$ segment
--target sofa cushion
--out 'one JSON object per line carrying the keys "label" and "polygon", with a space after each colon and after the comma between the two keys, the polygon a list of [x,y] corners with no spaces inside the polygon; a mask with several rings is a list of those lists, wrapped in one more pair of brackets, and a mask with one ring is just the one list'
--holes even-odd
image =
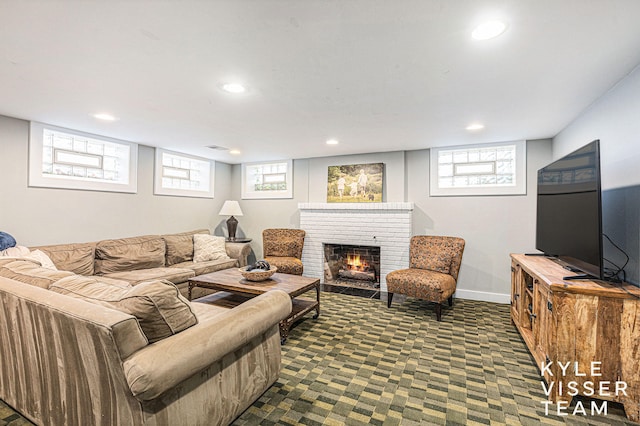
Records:
{"label": "sofa cushion", "polygon": [[104,276],[93,276],[88,278],[94,278],[103,283],[112,285],[116,286],[125,287],[130,288],[133,284],[125,280],[121,280]]}
{"label": "sofa cushion", "polygon": [[101,275],[124,271],[162,267],[165,263],[165,243],[161,236],[144,236],[110,240],[104,240],[97,243],[95,255],[95,274]]}
{"label": "sofa cushion", "polygon": [[124,280],[134,285],[146,281],[160,279],[164,279],[176,284],[182,283],[195,276],[195,272],[191,269],[172,267],[161,267],[159,268],[155,268],[117,272],[104,275],[106,277],[118,280]]}
{"label": "sofa cushion", "polygon": [[58,269],[72,272],[81,275],[93,275],[94,271],[95,243],[75,243],[73,244],[66,244],[52,245],[33,247],[33,249],[38,249],[46,253]]}
{"label": "sofa cushion", "polygon": [[57,268],[53,262],[46,253],[40,250],[32,250],[26,257],[40,262],[41,266],[48,269],[57,270]]}
{"label": "sofa cushion", "polygon": [[116,309],[134,316],[137,318],[144,333],[150,343],[156,342],[186,329],[194,325],[198,322],[189,302],[181,295],[175,285],[165,280],[147,281],[133,287],[122,287],[104,283],[95,278],[85,277],[75,277],[70,279],[61,280],[50,287],[52,291]]}
{"label": "sofa cushion", "polygon": [[169,266],[180,263],[190,261],[193,259],[194,249],[193,234],[209,234],[207,228],[193,231],[175,234],[162,235],[166,245],[166,265]]}
{"label": "sofa cushion", "polygon": [[387,291],[391,293],[399,293],[407,296],[419,298],[425,300],[441,303],[448,299],[456,290],[456,281],[451,275],[425,269],[412,268],[408,269],[395,270],[386,275]]}
{"label": "sofa cushion", "polygon": [[[85,298],[101,301],[106,301],[117,300],[127,293],[133,286],[128,283],[114,280],[104,281],[99,277],[90,277],[74,275],[57,281],[50,286],[49,290],[58,293],[70,295],[81,295]],[[105,306],[114,308],[106,303]]]}
{"label": "sofa cushion", "polygon": [[182,296],[174,284],[165,280],[156,280],[141,283],[135,286],[120,303],[124,311],[132,314],[139,318],[142,328],[151,343],[170,336],[197,324],[198,320],[191,308],[191,304]]}
{"label": "sofa cushion", "polygon": [[302,261],[300,259],[293,257],[282,257],[270,256],[263,259],[273,266],[277,267],[279,273],[298,275],[302,275],[304,270]]}
{"label": "sofa cushion", "polygon": [[230,258],[203,262],[196,262],[198,263],[192,261],[179,263],[171,266],[171,268],[175,268],[188,269],[193,270],[196,276],[218,271],[221,270],[230,268],[237,267],[237,260]]}
{"label": "sofa cushion", "polygon": [[6,259],[7,258],[19,259],[34,260],[39,263],[43,267],[50,269],[57,270],[55,265],[46,253],[40,250],[35,250],[31,251],[29,248],[22,246],[16,246],[0,251],[0,258]]}
{"label": "sofa cushion", "polygon": [[0,264],[0,276],[18,281],[27,284],[47,289],[55,282],[63,278],[74,275],[72,272],[55,270],[43,267],[38,261],[26,259],[5,259]]}
{"label": "sofa cushion", "polygon": [[194,245],[194,255],[193,262],[201,262],[224,259],[229,259],[225,247],[225,237],[200,234],[193,235]]}
{"label": "sofa cushion", "polygon": [[28,247],[17,245],[18,246],[11,247],[0,251],[0,257],[13,257],[11,258],[19,257],[23,257],[28,256],[31,252],[31,251]]}

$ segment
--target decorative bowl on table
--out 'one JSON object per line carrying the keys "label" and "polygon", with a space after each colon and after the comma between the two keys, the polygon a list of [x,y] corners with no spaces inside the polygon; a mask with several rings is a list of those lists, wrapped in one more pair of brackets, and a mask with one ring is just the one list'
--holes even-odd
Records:
{"label": "decorative bowl on table", "polygon": [[269,270],[258,269],[248,270],[247,271],[247,267],[239,268],[239,270],[242,276],[249,281],[256,281],[254,282],[263,281],[269,279],[273,274],[277,272],[277,267],[271,266]]}

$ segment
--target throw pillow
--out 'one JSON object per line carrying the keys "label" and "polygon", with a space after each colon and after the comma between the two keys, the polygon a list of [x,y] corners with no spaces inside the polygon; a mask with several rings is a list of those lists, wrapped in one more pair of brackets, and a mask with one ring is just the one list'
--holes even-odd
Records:
{"label": "throw pillow", "polygon": [[220,236],[216,236],[204,234],[193,234],[194,246],[194,262],[201,262],[217,260],[223,260],[230,259],[226,252],[225,243],[225,238]]}
{"label": "throw pillow", "polygon": [[150,343],[161,340],[197,324],[197,319],[189,301],[180,294],[180,292],[174,284],[165,280],[157,280],[155,281],[147,281],[134,286],[128,294],[118,302],[118,308],[137,317],[143,331]]}
{"label": "throw pillow", "polygon": [[13,247],[7,248],[1,251],[0,252],[0,257],[22,258],[23,257],[28,256],[31,252],[29,248],[22,246],[17,245]]}
{"label": "throw pillow", "polygon": [[146,281],[133,287],[114,285],[102,282],[93,278],[77,276],[61,280],[50,287],[52,291],[118,310],[127,313],[136,317],[145,335],[150,343],[156,342],[186,329],[194,325],[198,322],[189,302],[182,296],[176,286],[167,280]]}
{"label": "throw pillow", "polygon": [[16,246],[16,241],[14,237],[9,234],[4,232],[0,232],[0,250],[4,250],[8,248]]}
{"label": "throw pillow", "polygon": [[209,231],[206,229],[197,230],[175,234],[170,234],[162,235],[162,237],[165,241],[166,247],[166,266],[169,266],[185,262],[193,261],[194,249],[193,234],[205,234],[209,235]]}
{"label": "throw pillow", "polygon": [[52,260],[43,251],[39,250],[32,250],[26,257],[38,261],[42,267],[53,270],[58,270]]}

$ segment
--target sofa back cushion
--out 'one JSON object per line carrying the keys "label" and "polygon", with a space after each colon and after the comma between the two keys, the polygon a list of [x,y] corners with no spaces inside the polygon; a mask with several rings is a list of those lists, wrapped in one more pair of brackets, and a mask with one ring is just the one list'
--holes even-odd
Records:
{"label": "sofa back cushion", "polygon": [[89,276],[94,274],[94,262],[96,242],[90,243],[79,243],[52,245],[33,247],[33,249],[37,249],[43,251],[53,262],[57,269],[72,272],[81,275],[85,275]]}
{"label": "sofa back cushion", "polygon": [[47,289],[55,282],[63,278],[74,275],[72,272],[55,270],[43,267],[38,261],[23,259],[8,259],[0,259],[0,276],[31,285]]}
{"label": "sofa back cushion", "polygon": [[165,266],[165,243],[161,236],[151,235],[120,239],[104,240],[97,243],[95,254],[95,274],[99,275],[117,272],[160,267]]}
{"label": "sofa back cushion", "polygon": [[136,317],[145,335],[150,343],[156,342],[179,332],[196,324],[197,320],[189,302],[182,296],[173,283],[163,280],[147,281],[132,287],[128,285],[115,285],[101,282],[99,278],[79,277],[60,280],[51,286],[49,290],[121,311]]}
{"label": "sofa back cushion", "polygon": [[200,229],[198,230],[175,234],[162,235],[166,245],[166,265],[169,266],[184,262],[187,262],[193,260],[194,252],[194,247],[193,234],[209,234],[208,229]]}

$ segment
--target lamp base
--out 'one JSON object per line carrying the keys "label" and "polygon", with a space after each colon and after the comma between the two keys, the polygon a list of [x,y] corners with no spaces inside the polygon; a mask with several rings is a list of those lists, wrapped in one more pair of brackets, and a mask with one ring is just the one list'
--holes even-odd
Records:
{"label": "lamp base", "polygon": [[231,241],[235,241],[236,237],[235,238],[237,227],[238,222],[233,215],[227,220],[227,224],[229,239]]}

